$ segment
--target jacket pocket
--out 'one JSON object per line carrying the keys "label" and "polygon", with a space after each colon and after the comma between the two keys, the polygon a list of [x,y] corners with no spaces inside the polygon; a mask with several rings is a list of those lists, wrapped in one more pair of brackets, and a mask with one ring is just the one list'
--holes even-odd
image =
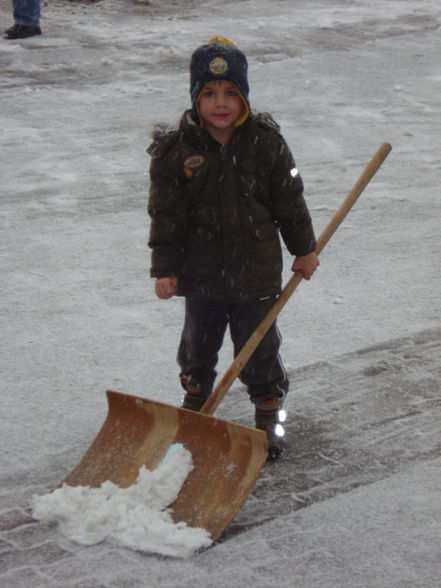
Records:
{"label": "jacket pocket", "polygon": [[278,231],[273,221],[271,221],[262,223],[249,223],[246,232],[246,253],[248,261],[247,265],[252,276],[260,281],[265,282],[277,279],[282,270],[282,257],[280,241]]}
{"label": "jacket pocket", "polygon": [[218,248],[216,234],[216,227],[208,225],[191,226],[188,232],[184,248],[184,262],[183,273],[193,279],[203,278],[204,279],[210,279],[217,274],[219,265],[217,252]]}
{"label": "jacket pocket", "polygon": [[247,231],[248,235],[257,241],[267,241],[278,238],[278,233],[275,225],[272,221],[259,224],[254,223],[250,220],[247,227]]}

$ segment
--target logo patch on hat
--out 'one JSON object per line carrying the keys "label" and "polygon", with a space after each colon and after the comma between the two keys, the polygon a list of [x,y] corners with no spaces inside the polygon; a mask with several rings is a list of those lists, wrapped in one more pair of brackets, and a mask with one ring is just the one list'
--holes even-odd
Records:
{"label": "logo patch on hat", "polygon": [[210,62],[209,66],[209,70],[215,75],[221,75],[225,73],[228,69],[229,67],[227,62],[224,58],[220,57],[216,57]]}
{"label": "logo patch on hat", "polygon": [[197,155],[192,155],[186,158],[184,162],[184,172],[187,178],[191,178],[193,174],[193,171],[199,169],[202,165],[204,161],[204,156],[195,154]]}

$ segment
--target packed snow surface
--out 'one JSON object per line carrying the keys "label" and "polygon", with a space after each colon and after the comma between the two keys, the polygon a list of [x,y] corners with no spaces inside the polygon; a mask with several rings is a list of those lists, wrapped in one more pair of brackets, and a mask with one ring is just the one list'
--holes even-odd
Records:
{"label": "packed snow surface", "polygon": [[106,480],[99,488],[79,486],[73,487],[65,484],[51,493],[33,498],[33,516],[43,522],[59,524],[60,530],[66,537],[82,545],[92,545],[107,540],[135,550],[177,557],[189,557],[197,550],[211,545],[210,535],[204,529],[188,527],[185,522],[174,523],[168,507],[174,502],[186,478],[193,468],[191,453],[180,444],[174,444],[170,448],[161,463],[152,472],[144,466],[140,469],[136,484],[124,489]]}

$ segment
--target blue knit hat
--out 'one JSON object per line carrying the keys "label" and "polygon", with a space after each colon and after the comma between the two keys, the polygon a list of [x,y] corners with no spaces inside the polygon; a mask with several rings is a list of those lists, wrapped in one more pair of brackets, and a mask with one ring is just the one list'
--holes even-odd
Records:
{"label": "blue knit hat", "polygon": [[247,77],[248,64],[245,54],[238,49],[236,45],[227,39],[215,36],[210,39],[209,43],[201,46],[195,50],[192,56],[190,66],[190,92],[194,119],[200,122],[198,106],[198,100],[203,89],[208,82],[219,80],[228,80],[234,83],[240,94],[244,105],[244,113],[236,123],[236,127],[244,123],[250,113],[249,97],[249,87]]}

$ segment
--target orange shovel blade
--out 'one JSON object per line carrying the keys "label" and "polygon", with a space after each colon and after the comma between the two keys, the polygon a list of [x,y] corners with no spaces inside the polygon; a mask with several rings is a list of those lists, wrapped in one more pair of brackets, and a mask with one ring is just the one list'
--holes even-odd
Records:
{"label": "orange shovel blade", "polygon": [[266,435],[261,431],[206,415],[129,395],[107,391],[109,409],[107,417],[99,433],[80,463],[63,482],[75,486],[80,485],[96,487],[108,479],[121,487],[127,487],[135,483],[140,468],[143,464],[150,470],[156,468],[172,444],[179,443],[191,452],[194,466],[172,507],[174,523],[184,521],[188,526],[206,528],[214,541],[229,524],[240,509],[254,486],[267,457],[267,446]]}

